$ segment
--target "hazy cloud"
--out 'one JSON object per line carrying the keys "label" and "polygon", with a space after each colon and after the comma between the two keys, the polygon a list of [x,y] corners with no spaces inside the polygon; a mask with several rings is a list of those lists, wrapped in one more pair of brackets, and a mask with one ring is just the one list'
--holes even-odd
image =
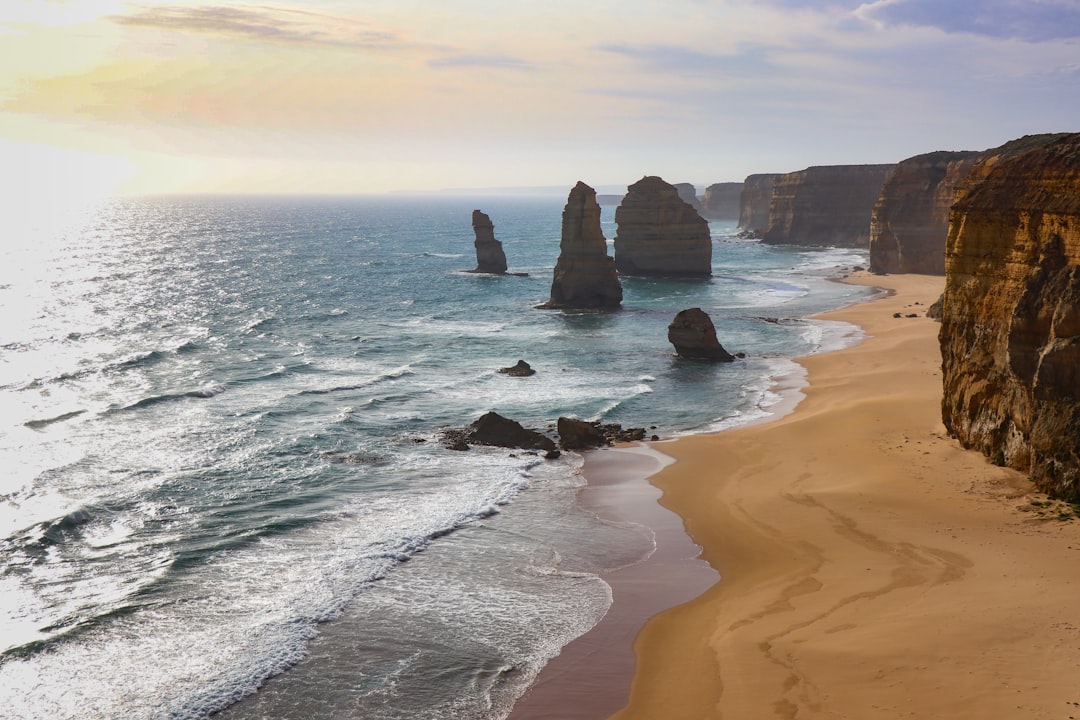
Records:
{"label": "hazy cloud", "polygon": [[463,54],[432,59],[428,61],[429,67],[437,68],[476,67],[518,70],[536,70],[537,66],[525,60],[516,57],[504,55],[487,55]]}
{"label": "hazy cloud", "polygon": [[402,43],[395,33],[373,28],[368,24],[352,18],[338,17],[296,9],[261,7],[238,8],[219,5],[208,5],[196,7],[164,6],[148,7],[135,14],[112,16],[113,21],[123,25],[165,29],[180,32],[237,38],[258,42],[293,45],[344,47],[393,47]]}
{"label": "hazy cloud", "polygon": [[998,38],[1018,38],[1030,41],[1042,41],[1080,37],[1080,3],[1076,0],[985,0],[981,2],[956,3],[939,0],[878,0],[865,4],[859,11],[863,17],[890,25],[903,24],[937,28],[950,33],[969,33]]}

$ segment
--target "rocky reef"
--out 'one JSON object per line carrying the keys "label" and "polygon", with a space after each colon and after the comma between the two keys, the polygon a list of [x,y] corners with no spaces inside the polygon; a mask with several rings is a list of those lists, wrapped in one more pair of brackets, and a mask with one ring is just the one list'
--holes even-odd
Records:
{"label": "rocky reef", "polygon": [[613,259],[607,254],[607,243],[601,229],[600,210],[594,189],[579,181],[569,194],[563,213],[560,253],[555,269],[549,300],[540,308],[572,308],[591,309],[616,308],[621,305],[622,291]]}
{"label": "rocky reef", "polygon": [[996,463],[1027,471],[1039,488],[1057,497],[1080,501],[1080,134],[1070,134],[1045,142],[1027,138],[1001,153],[987,155],[972,169],[952,210],[946,248],[946,281],[940,333],[944,390],[941,410],[946,428],[966,447],[980,450]]}
{"label": "rocky reef", "polygon": [[898,164],[884,186],[872,213],[869,242],[871,271],[881,273],[912,273],[940,275],[945,274],[945,240],[948,234],[949,212],[957,187],[983,154],[971,151],[950,152],[940,151],[908,158]]}
{"label": "rocky reef", "polygon": [[617,232],[614,242],[616,268],[620,274],[648,276],[694,276],[705,277],[711,275],[712,244],[708,223],[696,210],[680,198],[676,187],[655,176],[647,176],[628,187],[628,191],[615,213]]}
{"label": "rocky reef", "polygon": [[738,220],[740,216],[740,200],[744,184],[740,182],[722,182],[709,185],[706,189],[703,201],[699,210],[705,218],[718,220]]}
{"label": "rocky reef", "polygon": [[762,235],[762,241],[771,244],[855,247],[868,247],[872,211],[887,178],[894,168],[892,164],[872,165],[817,166],[779,176],[773,186],[768,228]]}
{"label": "rocky reef", "polygon": [[739,202],[738,226],[749,235],[759,236],[767,230],[769,223],[769,213],[774,183],[781,175],[775,174],[753,174],[746,177],[742,185]]}
{"label": "rocky reef", "polygon": [[477,258],[477,267],[472,272],[481,273],[504,274],[507,269],[507,263],[502,244],[494,236],[494,227],[488,215],[478,210],[474,210],[472,214],[472,224],[475,236],[474,244]]}

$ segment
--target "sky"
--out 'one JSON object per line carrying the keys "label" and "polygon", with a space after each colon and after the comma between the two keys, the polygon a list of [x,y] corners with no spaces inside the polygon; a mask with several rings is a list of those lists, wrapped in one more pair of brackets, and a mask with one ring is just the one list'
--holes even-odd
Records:
{"label": "sky", "polygon": [[889,163],[928,151],[990,148],[1027,133],[1080,131],[1080,0],[499,0],[176,0],[161,2],[114,0],[1,0],[0,5],[0,182],[5,193],[115,192],[120,193],[362,193],[469,188],[630,184],[646,174],[704,186],[760,172],[790,172],[814,165]]}

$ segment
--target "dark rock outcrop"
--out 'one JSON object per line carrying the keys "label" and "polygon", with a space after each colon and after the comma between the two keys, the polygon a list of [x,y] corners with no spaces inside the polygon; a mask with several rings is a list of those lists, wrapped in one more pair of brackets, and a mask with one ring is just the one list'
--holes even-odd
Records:
{"label": "dark rock outcrop", "polygon": [[773,186],[768,229],[762,234],[762,241],[771,244],[854,247],[868,247],[872,210],[894,165],[870,165],[817,166],[779,176]]}
{"label": "dark rock outcrop", "polygon": [[505,374],[514,377],[527,377],[535,374],[536,372],[525,360],[520,360],[513,366],[498,369],[498,373]]}
{"label": "dark rock outcrop", "polygon": [[771,203],[773,187],[780,174],[752,174],[745,178],[740,194],[739,205],[738,226],[749,235],[759,237],[768,229],[769,221],[769,212]]}
{"label": "dark rock outcrop", "polygon": [[691,183],[674,183],[673,186],[675,187],[679,197],[681,199],[700,213],[702,208],[701,203],[697,195],[696,187]]}
{"label": "dark rock outcrop", "polygon": [[571,191],[563,212],[560,254],[554,272],[549,301],[539,307],[546,308],[610,309],[619,307],[622,299],[622,290],[613,260],[607,253],[607,243],[601,230],[599,206],[596,201],[596,192],[580,180]]}
{"label": "dark rock outcrop", "polygon": [[740,216],[740,200],[744,185],[740,182],[722,182],[709,185],[706,189],[700,211],[703,216],[709,219],[720,220],[738,220]]}
{"label": "dark rock outcrop", "polygon": [[472,214],[472,223],[475,235],[474,245],[476,250],[477,266],[472,272],[481,273],[502,274],[506,273],[507,263],[502,244],[494,236],[494,227],[488,215],[478,210],[474,210]]}
{"label": "dark rock outcrop", "polygon": [[968,151],[952,152],[940,151],[912,157],[899,163],[886,182],[872,213],[869,242],[871,271],[881,273],[912,273],[941,275],[945,274],[945,242],[948,232],[949,209],[952,205],[957,184],[962,181],[981,156],[979,152]]}
{"label": "dark rock outcrop", "polygon": [[692,207],[680,198],[675,187],[657,176],[647,176],[628,187],[628,192],[614,214],[618,229],[614,242],[616,268],[620,274],[648,276],[694,276],[703,277],[711,275],[712,244],[708,224]]}
{"label": "dark rock outcrop", "polygon": [[940,334],[944,388],[942,407],[944,425],[965,447],[979,449],[994,462],[1028,472],[1039,488],[1055,496],[1080,501],[1080,133],[1040,144],[1017,151],[1017,147],[982,159],[971,171],[952,210],[946,249],[946,280]]}
{"label": "dark rock outcrop", "polygon": [[689,308],[678,313],[668,327],[668,340],[673,344],[678,355],[685,358],[715,360],[729,362],[736,359],[722,347],[717,338],[714,326],[709,315],[699,308]]}
{"label": "dark rock outcrop", "polygon": [[624,429],[618,424],[602,424],[597,421],[591,422],[565,417],[558,417],[557,428],[560,439],[560,446],[567,450],[579,450],[610,445],[616,442],[631,442],[643,440],[645,436],[645,428],[634,428]]}
{"label": "dark rock outcrop", "polygon": [[444,445],[449,449],[460,450],[468,450],[471,444],[510,448],[533,449],[550,453],[557,450],[553,440],[539,432],[527,429],[515,421],[493,412],[487,412],[466,428],[446,430],[443,434]]}

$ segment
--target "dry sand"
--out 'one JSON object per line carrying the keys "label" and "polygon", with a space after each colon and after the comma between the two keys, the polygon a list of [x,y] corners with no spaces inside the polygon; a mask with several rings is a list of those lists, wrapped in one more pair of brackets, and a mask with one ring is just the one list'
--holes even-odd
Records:
{"label": "dry sand", "polygon": [[[650,479],[663,491],[662,503],[684,519],[687,530],[722,579],[698,598],[652,617],[635,640],[637,663],[629,704],[614,716],[618,720],[762,720],[768,718],[1080,718],[1080,523],[1062,503],[1043,508],[1023,474],[989,465],[980,454],[963,450],[945,435],[939,412],[941,387],[936,324],[924,317],[926,307],[941,293],[943,278],[915,276],[865,277],[852,280],[892,289],[896,294],[827,315],[860,325],[870,337],[855,348],[804,359],[810,385],[795,412],[772,423],[658,445],[678,461]],[[1074,519],[1058,520],[1059,508]]]}

